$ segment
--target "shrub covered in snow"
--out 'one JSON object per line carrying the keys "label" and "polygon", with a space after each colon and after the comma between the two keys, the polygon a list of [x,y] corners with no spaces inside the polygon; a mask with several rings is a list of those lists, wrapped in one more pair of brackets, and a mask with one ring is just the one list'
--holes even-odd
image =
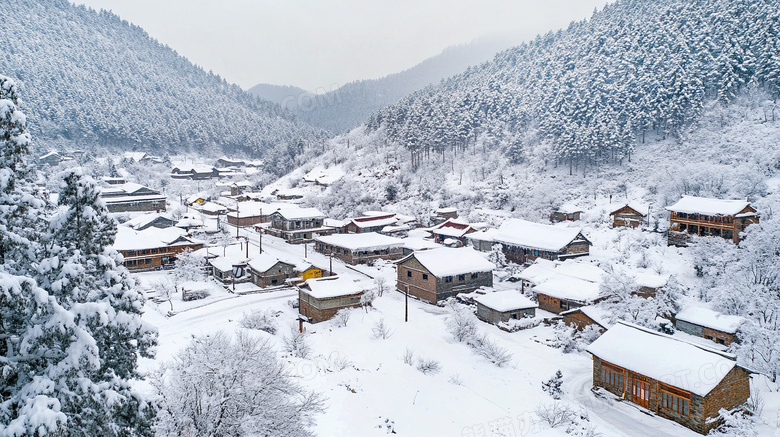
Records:
{"label": "shrub covered in snow", "polygon": [[441,364],[438,360],[420,358],[418,359],[417,368],[420,372],[426,375],[431,375],[439,373],[441,370]]}
{"label": "shrub covered in snow", "polygon": [[298,358],[308,358],[311,352],[311,347],[308,342],[305,332],[299,332],[297,327],[293,326],[290,330],[290,335],[284,337],[284,350],[289,353]]}
{"label": "shrub covered in snow", "polygon": [[277,328],[273,319],[276,318],[271,310],[254,310],[248,313],[244,313],[243,317],[240,322],[241,326],[247,329],[261,330],[270,334],[276,334]]}

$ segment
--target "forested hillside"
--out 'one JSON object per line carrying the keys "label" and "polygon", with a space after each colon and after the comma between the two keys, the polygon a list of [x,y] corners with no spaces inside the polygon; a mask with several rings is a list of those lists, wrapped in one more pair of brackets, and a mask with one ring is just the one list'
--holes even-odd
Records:
{"label": "forested hillside", "polygon": [[3,55],[0,59],[0,72],[17,79],[24,98],[22,106],[28,117],[30,130],[39,149],[77,147],[176,153],[194,150],[209,154],[225,152],[260,156],[273,147],[279,155],[319,140],[321,134],[271,102],[263,101],[228,83],[222,78],[194,65],[171,49],[150,38],[141,28],[130,24],[111,13],[73,5],[65,0],[7,0],[1,2],[0,39]]}
{"label": "forested hillside", "polygon": [[[279,100],[283,107],[296,113],[300,119],[312,125],[340,133],[364,123],[372,113],[386,106],[397,102],[404,97],[431,84],[435,84],[448,77],[460,73],[470,66],[479,64],[492,59],[495,54],[512,45],[508,40],[496,38],[475,41],[471,43],[447,48],[442,53],[426,60],[409,69],[377,79],[363,80],[347,83],[334,90],[316,90],[318,94],[290,92]],[[256,95],[273,101],[278,92],[289,87],[269,90],[261,84],[248,90]]]}
{"label": "forested hillside", "polygon": [[387,138],[411,150],[415,163],[445,149],[465,148],[481,136],[485,147],[501,150],[514,162],[527,161],[540,153],[573,171],[585,172],[601,163],[628,160],[637,144],[644,142],[648,132],[675,139],[707,109],[720,110],[725,118],[728,104],[742,91],[753,93],[768,119],[776,116],[775,102],[780,90],[780,3],[766,0],[664,0],[649,2],[641,0],[620,0],[593,15],[591,20],[571,24],[568,29],[543,35],[530,42],[501,53],[491,62],[477,66],[436,86],[430,86],[373,115],[366,125],[371,130],[382,129]]}

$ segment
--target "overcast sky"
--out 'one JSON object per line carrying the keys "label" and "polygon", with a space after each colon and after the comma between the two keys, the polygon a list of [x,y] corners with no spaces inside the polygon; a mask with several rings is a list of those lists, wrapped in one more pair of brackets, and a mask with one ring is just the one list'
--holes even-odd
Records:
{"label": "overcast sky", "polygon": [[484,36],[501,34],[522,40],[531,39],[537,34],[567,26],[570,21],[590,17],[595,7],[601,8],[607,0],[393,0],[389,1],[353,0],[73,0],[78,4],[111,10],[122,18],[141,26],[154,38],[176,50],[193,62],[245,88],[261,83],[298,86],[308,90],[327,89],[355,80],[377,78],[406,69],[452,45],[462,44]]}

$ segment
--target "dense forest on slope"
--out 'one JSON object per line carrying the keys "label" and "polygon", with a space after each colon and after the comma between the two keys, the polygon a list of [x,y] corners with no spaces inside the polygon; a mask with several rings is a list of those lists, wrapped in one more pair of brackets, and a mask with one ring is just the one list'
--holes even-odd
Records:
{"label": "dense forest on slope", "polygon": [[[508,39],[493,38],[477,40],[468,44],[449,47],[441,53],[422,62],[406,70],[377,79],[355,81],[342,85],[336,89],[318,90],[314,93],[308,92],[295,92],[295,87],[275,87],[262,84],[247,90],[259,97],[280,103],[284,108],[294,112],[301,120],[335,133],[340,133],[364,123],[372,113],[386,106],[397,102],[404,97],[427,86],[464,71],[467,67],[488,61],[498,52],[512,45]],[[288,93],[280,97],[280,93]]]}
{"label": "dense forest on slope", "polygon": [[83,149],[100,148],[178,153],[194,150],[210,154],[223,152],[261,156],[272,147],[280,155],[295,154],[301,145],[319,141],[321,134],[271,102],[261,100],[228,83],[222,78],[194,65],[171,49],[150,38],[142,29],[123,20],[112,13],[74,5],[65,0],[7,0],[2,2],[3,18],[0,22],[0,47],[4,48],[0,62],[0,72],[17,79],[24,97],[22,107],[28,116],[30,130],[39,149],[77,147]]}
{"label": "dense forest on slope", "polygon": [[382,128],[386,137],[412,151],[413,163],[447,149],[471,147],[482,136],[484,145],[502,150],[514,163],[527,160],[545,146],[554,162],[584,171],[599,163],[629,161],[635,145],[643,141],[648,132],[677,138],[706,108],[724,110],[740,91],[763,93],[767,97],[759,101],[768,118],[777,116],[775,107],[780,87],[780,3],[766,0],[662,0],[650,2],[642,0],[620,0],[593,15],[590,20],[570,24],[568,29],[543,35],[530,42],[498,54],[493,61],[473,68],[440,84],[425,88],[374,114],[366,124],[370,131]]}

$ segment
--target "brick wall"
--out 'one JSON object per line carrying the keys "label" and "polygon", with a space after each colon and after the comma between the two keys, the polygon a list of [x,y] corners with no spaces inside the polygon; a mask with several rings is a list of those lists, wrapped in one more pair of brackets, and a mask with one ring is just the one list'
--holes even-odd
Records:
{"label": "brick wall", "polygon": [[564,316],[564,322],[568,325],[575,327],[575,329],[580,330],[580,331],[586,328],[587,326],[594,325],[602,331],[602,334],[606,330],[596,323],[588,316],[581,312],[577,311],[578,312],[569,313]]}
{"label": "brick wall", "polygon": [[[718,416],[719,408],[732,409],[745,403],[750,395],[749,374],[743,369],[735,366],[712,391],[708,395],[704,400],[703,414],[704,418],[713,418]],[[717,426],[717,422],[704,426],[701,432],[704,433]]]}

